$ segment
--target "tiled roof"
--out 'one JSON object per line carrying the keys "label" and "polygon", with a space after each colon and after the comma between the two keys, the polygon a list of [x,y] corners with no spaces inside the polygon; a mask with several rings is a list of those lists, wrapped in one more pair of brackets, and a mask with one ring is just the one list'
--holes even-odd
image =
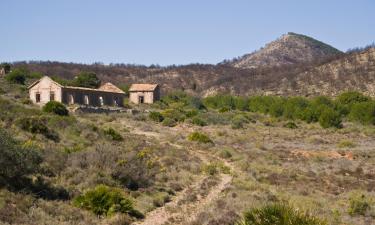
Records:
{"label": "tiled roof", "polygon": [[129,90],[129,91],[133,92],[131,91],[154,91],[157,87],[159,85],[155,84],[132,84]]}
{"label": "tiled roof", "polygon": [[99,90],[111,92],[118,93],[124,93],[122,94],[126,93],[119,88],[111,83],[108,82],[104,84],[99,87]]}

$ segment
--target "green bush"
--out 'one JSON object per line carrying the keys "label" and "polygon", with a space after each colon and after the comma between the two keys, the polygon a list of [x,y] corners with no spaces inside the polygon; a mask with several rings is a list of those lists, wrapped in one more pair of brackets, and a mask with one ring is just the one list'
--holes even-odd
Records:
{"label": "green bush", "polygon": [[194,132],[192,133],[188,136],[188,140],[202,143],[213,143],[213,141],[205,134],[198,132]]}
{"label": "green bush", "polygon": [[192,124],[200,126],[207,126],[208,124],[205,120],[197,116],[192,119]]}
{"label": "green bush", "polygon": [[327,223],[313,216],[303,212],[295,209],[288,205],[284,204],[277,203],[273,203],[259,208],[254,208],[249,210],[244,213],[242,219],[235,224],[240,225],[326,225]]}
{"label": "green bush", "polygon": [[369,200],[365,198],[367,197],[366,196],[362,194],[363,195],[356,195],[352,196],[349,200],[349,207],[348,212],[351,216],[362,215],[364,216],[371,208],[371,204]]}
{"label": "green bush", "polygon": [[[39,152],[32,148],[23,146],[15,140],[6,132],[0,128],[0,163],[1,167],[0,174],[0,185],[4,185],[4,183],[4,181],[18,179],[33,173],[38,172],[40,163],[43,161]],[[5,183],[8,184],[8,182]]]}
{"label": "green bush", "polygon": [[153,111],[152,110],[149,114],[149,118],[154,121],[157,122],[162,122],[164,119],[163,115],[159,112]]}
{"label": "green bush", "polygon": [[69,111],[67,109],[62,103],[55,101],[51,101],[49,102],[43,106],[42,110],[45,112],[52,113],[62,116],[66,116],[69,115]]}
{"label": "green bush", "polygon": [[73,204],[77,207],[85,209],[91,211],[97,215],[101,215],[110,216],[116,213],[125,213],[131,216],[138,217],[142,217],[142,214],[133,208],[133,204],[132,200],[128,197],[119,189],[113,188],[103,185],[99,185],[93,189],[86,191],[84,194],[77,197],[73,200]]}
{"label": "green bush", "polygon": [[244,127],[244,123],[245,124],[249,122],[245,116],[241,115],[237,115],[233,117],[231,121],[231,125],[232,129],[239,129]]}
{"label": "green bush", "polygon": [[162,112],[162,116],[165,118],[169,118],[177,122],[182,122],[187,118],[182,110],[183,109],[177,108],[179,109],[167,109]]}
{"label": "green bush", "polygon": [[177,125],[177,122],[174,120],[169,118],[165,118],[162,123],[163,126],[173,127]]}
{"label": "green bush", "polygon": [[344,105],[353,105],[351,104],[357,103],[366,102],[370,100],[370,98],[366,96],[361,93],[353,91],[349,92],[346,92],[339,95],[337,99],[338,102]]}
{"label": "green bush", "polygon": [[122,141],[123,139],[123,138],[120,133],[119,133],[115,130],[113,128],[109,128],[104,130],[104,134],[112,140],[117,141]]}
{"label": "green bush", "polygon": [[352,105],[350,112],[348,116],[351,121],[355,121],[366,125],[375,125],[375,102],[371,101],[373,102],[366,102],[356,103]]}
{"label": "green bush", "polygon": [[6,80],[11,83],[22,84],[22,85],[25,84],[27,74],[26,71],[25,71],[21,69],[14,69],[12,72],[8,73],[5,77]]}
{"label": "green bush", "polygon": [[286,123],[286,125],[285,123],[283,127],[291,129],[295,129],[299,127],[294,123],[295,122],[290,121]]}
{"label": "green bush", "polygon": [[342,128],[341,119],[341,115],[332,109],[331,108],[327,108],[323,110],[319,118],[319,124],[324,128],[334,127],[337,128]]}
{"label": "green bush", "polygon": [[54,141],[57,142],[59,141],[59,137],[57,133],[54,131],[48,128],[46,124],[47,124],[46,119],[39,117],[26,117],[19,119],[17,122],[21,129],[22,129],[31,133],[36,134],[41,134],[45,136],[45,137]]}

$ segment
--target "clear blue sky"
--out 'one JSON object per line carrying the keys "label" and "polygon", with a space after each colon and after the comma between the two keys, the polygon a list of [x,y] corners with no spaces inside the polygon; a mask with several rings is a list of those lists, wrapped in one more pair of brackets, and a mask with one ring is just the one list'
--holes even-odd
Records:
{"label": "clear blue sky", "polygon": [[265,0],[261,1],[241,0],[121,0],[0,0],[1,5],[0,14],[0,61],[41,60],[49,60],[90,63],[94,62],[115,63],[158,64],[162,65],[196,63],[215,63],[251,52],[289,31],[308,35],[332,45],[341,50],[369,44],[375,41],[375,0],[369,0]]}

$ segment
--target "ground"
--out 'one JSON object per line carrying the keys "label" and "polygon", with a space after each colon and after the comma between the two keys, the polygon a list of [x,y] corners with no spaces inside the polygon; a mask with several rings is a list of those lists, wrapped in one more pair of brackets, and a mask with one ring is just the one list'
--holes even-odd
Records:
{"label": "ground", "polygon": [[[345,122],[343,129],[323,129],[317,124],[309,124],[296,120],[297,129],[284,128],[285,120],[269,120],[268,116],[254,114],[255,120],[239,129],[234,129],[229,125],[220,125],[196,126],[184,121],[173,128],[151,121],[148,117],[148,112],[153,106],[141,106],[136,114],[123,113],[101,114],[74,113],[67,117],[62,117],[41,112],[39,108],[25,101],[25,90],[16,86],[11,94],[7,93],[9,86],[5,86],[0,103],[3,110],[0,114],[1,118],[1,126],[22,142],[39,147],[44,157],[42,178],[53,187],[63,187],[69,194],[68,198],[54,197],[24,190],[17,191],[6,188],[0,189],[0,224],[134,224],[138,225],[177,224],[197,225],[202,224],[234,224],[245,210],[273,202],[287,202],[294,207],[312,214],[331,224],[375,224],[375,127]],[[97,216],[89,211],[75,207],[71,202],[75,197],[100,184],[120,188],[134,201],[134,207],[146,216],[142,219],[131,218],[127,215],[117,214],[113,216]],[[33,134],[20,129],[17,119],[31,116],[44,118],[49,128],[58,134],[59,141],[49,139],[40,134]],[[360,195],[370,206],[362,213],[350,213],[354,205],[350,205]],[[206,134],[213,143],[200,143],[188,140],[188,135],[196,131]],[[109,127],[119,133],[122,138],[117,140],[104,133]],[[130,178],[137,183],[136,187],[128,182]]]}

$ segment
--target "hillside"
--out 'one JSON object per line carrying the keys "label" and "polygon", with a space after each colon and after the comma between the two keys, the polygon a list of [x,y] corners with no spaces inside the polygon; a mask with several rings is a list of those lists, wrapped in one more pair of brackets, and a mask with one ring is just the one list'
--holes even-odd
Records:
{"label": "hillside", "polygon": [[269,43],[263,48],[253,53],[245,55],[229,63],[231,65],[240,68],[254,68],[268,66],[274,66],[293,65],[321,60],[327,58],[337,55],[342,54],[342,52],[335,48],[327,44],[304,35],[303,35],[290,32],[282,36],[276,40]]}
{"label": "hillside", "polygon": [[27,84],[34,81],[35,77],[27,77],[25,84],[14,83],[0,77],[0,164],[0,225],[36,225],[45,224],[68,225],[164,225],[168,224],[185,225],[203,224],[208,225],[233,225],[243,217],[243,212],[250,210],[263,210],[262,206],[272,207],[276,204],[287,204],[291,208],[287,216],[297,212],[303,221],[313,218],[313,225],[340,224],[366,225],[375,223],[375,172],[373,168],[375,161],[375,121],[373,116],[375,100],[357,93],[347,93],[333,99],[322,96],[310,99],[298,97],[284,98],[268,96],[256,96],[249,98],[228,96],[222,97],[196,98],[181,92],[165,96],[162,101],[152,105],[129,105],[135,113],[122,112],[109,114],[72,112],[64,116],[45,111],[28,101]]}
{"label": "hillside", "polygon": [[119,84],[126,84],[144,82],[153,82],[161,84],[163,94],[178,89],[184,90],[190,93],[202,96],[212,95],[218,93],[229,93],[241,95],[258,94],[297,95],[316,95],[320,93],[333,96],[342,91],[352,89],[359,90],[375,97],[373,84],[375,65],[374,48],[369,48],[361,51],[343,54],[317,62],[294,65],[288,65],[277,67],[265,67],[249,69],[243,69],[224,64],[213,65],[197,64],[180,66],[158,67],[149,67],[123,64],[109,65],[96,64],[90,65],[54,62],[19,62],[14,64],[15,67],[25,67],[31,71],[37,71],[50,76],[57,76],[71,79],[81,71],[94,71],[101,80]]}

